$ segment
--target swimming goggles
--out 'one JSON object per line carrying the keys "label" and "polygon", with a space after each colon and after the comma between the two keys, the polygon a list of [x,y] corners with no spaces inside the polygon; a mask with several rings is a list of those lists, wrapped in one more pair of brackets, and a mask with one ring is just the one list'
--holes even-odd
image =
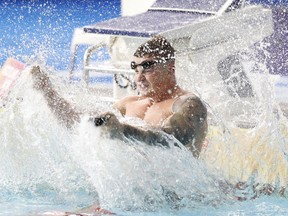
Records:
{"label": "swimming goggles", "polygon": [[131,69],[135,70],[138,66],[141,66],[143,69],[144,70],[150,69],[154,64],[159,63],[159,61],[153,60],[146,60],[148,61],[144,61],[139,64],[135,64],[137,63],[134,61],[132,61],[130,67],[131,65]]}

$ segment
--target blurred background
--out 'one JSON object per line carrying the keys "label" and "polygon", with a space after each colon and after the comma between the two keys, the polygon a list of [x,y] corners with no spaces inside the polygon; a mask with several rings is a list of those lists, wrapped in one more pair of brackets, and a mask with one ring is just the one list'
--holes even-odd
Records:
{"label": "blurred background", "polygon": [[[40,58],[48,65],[54,67],[58,70],[69,70],[70,47],[74,29],[87,25],[124,15],[132,15],[140,12],[144,12],[156,0],[74,0],[2,0],[0,3],[0,65],[1,67],[8,57],[13,57],[24,62],[32,58]],[[272,45],[266,49],[274,51],[267,63],[271,68],[271,73],[288,75],[287,55],[288,21],[288,12],[284,10],[285,13],[281,12],[283,14],[274,13],[274,20],[277,25],[278,30],[277,34],[265,41]],[[287,9],[288,5],[288,0],[250,0],[246,3],[255,4],[261,4],[267,7],[283,7]],[[79,58],[77,58],[78,62],[82,60],[82,54],[87,47],[83,46],[78,49]],[[278,61],[277,65],[274,63]]]}
{"label": "blurred background", "polygon": [[65,70],[68,68],[70,53],[70,45],[73,34],[75,28],[120,16],[121,10],[121,0],[35,0],[0,0],[0,17],[1,21],[0,28],[0,66],[4,63],[8,57],[13,57],[19,60],[24,60],[36,55],[41,56],[45,60],[47,64],[53,66],[59,70]]}

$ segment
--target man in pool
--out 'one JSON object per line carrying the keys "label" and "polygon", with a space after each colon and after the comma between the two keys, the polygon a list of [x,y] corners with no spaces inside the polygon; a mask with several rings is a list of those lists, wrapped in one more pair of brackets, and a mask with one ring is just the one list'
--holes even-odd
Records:
{"label": "man in pool", "polygon": [[[207,111],[205,106],[199,98],[194,94],[186,91],[179,87],[176,81],[175,72],[175,50],[167,40],[161,36],[156,36],[139,46],[134,54],[134,58],[131,63],[131,67],[135,72],[135,80],[139,94],[125,97],[114,104],[114,108],[120,111],[123,116],[137,118],[141,119],[149,125],[152,129],[145,129],[133,126],[125,123],[121,123],[113,113],[103,113],[96,117],[92,117],[92,122],[97,126],[101,126],[110,132],[112,138],[131,137],[143,141],[148,144],[159,143],[167,145],[166,139],[163,139],[163,132],[173,136],[191,151],[194,157],[199,157],[207,131]],[[75,109],[54,90],[46,74],[41,71],[39,67],[34,67],[32,71],[35,88],[43,92],[46,99],[53,112],[67,127],[71,127],[75,122],[79,122],[81,113]]]}

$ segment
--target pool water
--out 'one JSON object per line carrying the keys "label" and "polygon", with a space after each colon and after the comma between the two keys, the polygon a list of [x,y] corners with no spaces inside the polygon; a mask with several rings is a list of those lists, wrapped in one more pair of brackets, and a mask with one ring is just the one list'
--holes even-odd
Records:
{"label": "pool water", "polygon": [[[288,215],[288,205],[287,198],[280,196],[278,192],[283,183],[287,182],[287,119],[281,115],[268,114],[258,116],[259,127],[245,132],[227,124],[225,130],[210,129],[209,146],[201,160],[195,160],[185,148],[176,148],[164,149],[159,147],[151,148],[142,143],[135,141],[122,142],[108,139],[101,129],[95,127],[84,117],[80,125],[72,131],[63,128],[53,116],[41,94],[33,89],[28,67],[18,80],[8,98],[1,100],[0,123],[0,157],[0,215],[39,215],[53,211],[75,211],[100,201],[102,207],[121,215],[278,215]],[[118,16],[120,15],[120,1],[96,1],[88,0],[71,2],[67,0],[31,1],[5,0],[0,2],[1,18],[7,22],[1,23],[1,48],[0,62],[4,63],[7,58],[11,56],[24,61],[37,61],[43,67],[48,65],[65,72],[69,66],[70,45],[72,34],[74,28]],[[70,101],[76,102],[81,109],[88,109],[92,104],[99,111],[108,110],[112,102],[99,100],[97,94],[88,92],[78,86],[71,92],[71,86],[58,79],[54,73],[54,82]],[[253,184],[255,180],[271,181],[276,189],[272,195],[261,194],[254,199]],[[272,113],[268,102],[274,103],[275,98],[264,90],[260,95],[263,101],[261,108],[267,109],[267,113]],[[245,180],[252,183],[244,190],[238,191],[233,188],[235,182]],[[237,201],[236,196],[247,197],[247,201]],[[129,122],[134,125],[139,122]],[[233,184],[226,184],[228,180]],[[256,169],[251,171],[251,166]]]}
{"label": "pool water", "polygon": [[[111,140],[105,136],[105,130],[96,127],[84,116],[79,126],[71,131],[63,127],[54,117],[41,94],[34,90],[30,73],[30,68],[26,68],[13,88],[8,98],[4,99],[5,106],[0,113],[1,120],[0,124],[2,144],[0,150],[1,159],[0,168],[0,192],[1,196],[0,209],[0,215],[38,215],[53,211],[75,211],[99,201],[102,207],[121,215],[269,215],[273,214],[284,215],[288,213],[287,199],[279,194],[280,186],[287,181],[287,158],[286,151],[287,135],[286,131],[281,132],[282,120],[287,127],[287,119],[269,119],[270,124],[266,123],[263,128],[255,128],[249,132],[244,132],[230,126],[228,133],[218,131],[211,126],[209,137],[209,147],[205,150],[201,160],[195,159],[185,147],[180,148],[173,146],[169,148],[151,147],[137,141],[128,141]],[[71,94],[67,89],[68,84],[58,83],[58,88],[65,92],[67,97],[84,108],[92,101],[96,111],[108,110],[112,102],[97,101],[97,94],[83,96],[83,92],[81,88]],[[269,196],[262,193],[255,196],[253,189],[255,183],[262,180],[272,181],[276,191]],[[246,175],[250,175],[247,188],[236,190],[234,186],[235,182],[244,180]],[[250,173],[250,168],[246,165],[245,160],[258,171]],[[250,141],[256,147],[247,151]],[[238,201],[237,197],[247,198],[247,201]],[[129,120],[125,120],[132,124],[140,124]],[[256,139],[260,134],[261,140]]]}

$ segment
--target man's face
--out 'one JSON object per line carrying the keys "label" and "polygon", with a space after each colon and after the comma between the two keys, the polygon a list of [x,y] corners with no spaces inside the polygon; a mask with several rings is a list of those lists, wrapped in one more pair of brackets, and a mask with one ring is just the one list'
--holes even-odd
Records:
{"label": "man's face", "polygon": [[139,90],[140,95],[151,97],[164,91],[166,87],[166,85],[170,82],[171,76],[170,69],[171,69],[169,64],[166,60],[166,62],[157,61],[151,57],[134,57],[134,58],[131,64],[132,68],[134,68],[135,72],[135,79],[137,86],[138,92]]}

